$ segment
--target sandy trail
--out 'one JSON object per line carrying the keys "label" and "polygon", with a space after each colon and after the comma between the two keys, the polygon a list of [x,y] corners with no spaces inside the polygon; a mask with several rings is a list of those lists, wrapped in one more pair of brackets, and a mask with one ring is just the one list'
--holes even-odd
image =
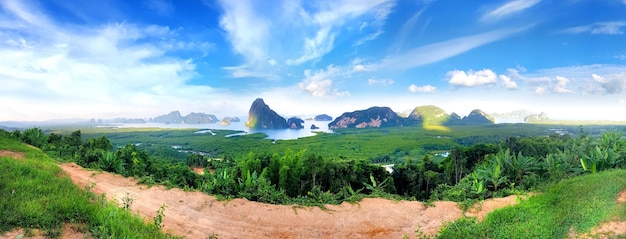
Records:
{"label": "sandy trail", "polygon": [[[74,183],[82,187],[95,182],[94,193],[105,193],[109,199],[115,199],[120,203],[127,193],[134,199],[131,209],[139,214],[147,220],[152,220],[161,205],[165,203],[166,207],[163,223],[165,230],[187,238],[205,238],[214,233],[221,238],[256,238],[260,237],[279,238],[402,238],[404,234],[414,237],[416,229],[420,226],[423,233],[430,234],[436,233],[441,227],[443,222],[452,221],[462,216],[462,210],[453,202],[435,202],[434,206],[426,207],[423,203],[414,201],[394,201],[383,199],[364,199],[358,204],[327,205],[328,210],[323,210],[317,207],[303,207],[287,205],[275,205],[253,202],[243,199],[236,199],[229,201],[218,201],[215,197],[199,192],[186,192],[180,189],[167,189],[161,185],[148,188],[144,185],[137,185],[136,180],[104,172],[88,171],[73,163],[59,165],[69,175]],[[497,207],[488,207],[488,211],[515,203],[514,195],[503,203],[499,202]],[[482,214],[487,212],[477,212]]]}

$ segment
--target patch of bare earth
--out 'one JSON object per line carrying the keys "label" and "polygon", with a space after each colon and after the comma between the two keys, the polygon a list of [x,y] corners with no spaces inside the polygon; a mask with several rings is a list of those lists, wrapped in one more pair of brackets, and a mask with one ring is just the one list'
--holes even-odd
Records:
{"label": "patch of bare earth", "polygon": [[191,170],[196,173],[200,175],[203,175],[204,173],[204,168],[200,167],[192,167]]}
{"label": "patch of bare earth", "polygon": [[0,157],[10,157],[12,158],[21,160],[24,159],[25,155],[23,152],[17,152],[6,150],[0,150]]}
{"label": "patch of bare earth", "polygon": [[[578,235],[571,230],[570,231],[570,238],[611,238],[620,235],[626,235],[626,221],[621,221],[618,219],[614,219],[614,220],[600,224],[595,228],[591,230],[591,232]],[[618,195],[616,200],[618,204],[626,203],[626,191],[621,191]]]}
{"label": "patch of bare earth", "polygon": [[[410,201],[394,201],[377,198],[364,199],[358,204],[327,205],[327,210],[323,210],[318,207],[303,207],[295,205],[276,205],[253,202],[243,199],[236,199],[229,201],[218,201],[215,197],[199,192],[188,192],[178,189],[167,189],[162,186],[148,187],[144,185],[137,185],[136,180],[105,172],[99,173],[86,170],[75,164],[61,164],[61,168],[69,175],[75,184],[82,186],[95,183],[92,191],[99,194],[105,193],[109,199],[114,199],[120,202],[127,194],[134,199],[131,210],[140,214],[146,221],[151,221],[162,204],[166,205],[163,221],[164,230],[188,238],[205,238],[214,233],[221,238],[388,238],[400,238],[404,235],[415,237],[415,231],[418,227],[426,234],[438,233],[443,223],[462,217],[463,213],[455,202],[435,202],[433,206],[425,206],[422,202]],[[480,214],[497,207],[509,205],[501,202],[493,206],[487,201]],[[515,203],[515,200],[507,200],[508,203]]]}
{"label": "patch of bare earth", "polygon": [[479,220],[483,220],[486,216],[486,215],[494,210],[508,206],[516,204],[518,200],[518,197],[524,197],[526,196],[511,195],[503,198],[496,198],[490,199],[480,203],[478,203],[473,206],[465,212],[465,215],[469,217],[475,217]]}
{"label": "patch of bare earth", "polygon": [[[75,239],[92,238],[89,232],[85,232],[85,225],[65,223],[63,227],[62,232],[59,238],[68,239]],[[45,236],[45,231],[34,229],[28,232],[24,229],[20,228],[5,233],[0,235],[0,239],[14,239],[19,237],[31,239],[44,239],[49,238]]]}

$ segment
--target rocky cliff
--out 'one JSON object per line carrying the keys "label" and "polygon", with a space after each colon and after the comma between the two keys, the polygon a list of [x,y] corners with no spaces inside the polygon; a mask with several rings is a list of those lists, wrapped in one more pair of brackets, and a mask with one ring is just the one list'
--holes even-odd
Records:
{"label": "rocky cliff", "polygon": [[250,108],[248,116],[248,120],[245,124],[248,128],[265,129],[280,129],[289,128],[289,125],[285,119],[279,115],[268,106],[261,98],[257,98],[252,104]]}
{"label": "rocky cliff", "polygon": [[215,115],[202,113],[195,113],[193,112],[183,117],[179,111],[173,111],[168,114],[159,116],[152,119],[151,122],[159,123],[172,124],[201,124],[214,123],[218,122],[218,118]]}
{"label": "rocky cliff", "polygon": [[458,115],[456,113],[452,113],[448,119],[444,124],[447,125],[471,125],[490,124],[494,124],[495,121],[493,117],[479,109],[476,109],[472,111],[471,110],[470,114],[462,118]]}
{"label": "rocky cliff", "polygon": [[193,112],[184,117],[184,122],[188,124],[200,124],[215,123],[219,121],[217,117],[215,115],[202,113],[195,113]]}
{"label": "rocky cliff", "polygon": [[378,127],[384,127],[403,126],[407,121],[407,119],[400,117],[393,111],[388,107],[372,107],[365,110],[360,110],[352,112],[347,112],[338,117],[327,126],[331,129],[344,128],[355,128]]}
{"label": "rocky cliff", "polygon": [[288,119],[287,118],[287,123],[291,129],[300,129],[304,128],[304,120],[301,119],[297,117],[292,117]]}
{"label": "rocky cliff", "polygon": [[317,121],[332,121],[333,118],[331,116],[324,114],[320,114],[322,115],[318,115],[314,117],[314,120]]}
{"label": "rocky cliff", "polygon": [[541,112],[540,114],[532,114],[524,118],[524,122],[529,123],[545,121],[548,121],[549,119],[549,118],[545,112]]}
{"label": "rocky cliff", "polygon": [[486,113],[479,109],[474,109],[476,110],[471,111],[469,115],[463,118],[464,123],[467,124],[492,124],[496,121],[490,115]]}

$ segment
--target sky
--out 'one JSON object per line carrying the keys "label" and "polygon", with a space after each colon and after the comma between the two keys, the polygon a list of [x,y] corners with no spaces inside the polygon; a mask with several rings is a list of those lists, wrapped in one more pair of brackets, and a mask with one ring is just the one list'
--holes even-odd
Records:
{"label": "sky", "polygon": [[211,113],[219,116],[246,116],[253,99],[262,98],[272,109],[287,117],[327,113],[336,117],[342,113],[377,106],[389,106],[398,113],[422,105],[436,105],[448,112],[466,116],[472,109],[481,109],[488,113],[523,109],[538,113],[545,112],[553,119],[626,120],[626,0],[504,0],[482,1],[445,0],[236,0],[80,0],[0,0],[0,121],[29,121],[76,118],[148,118],[178,110],[184,115],[193,112]]}

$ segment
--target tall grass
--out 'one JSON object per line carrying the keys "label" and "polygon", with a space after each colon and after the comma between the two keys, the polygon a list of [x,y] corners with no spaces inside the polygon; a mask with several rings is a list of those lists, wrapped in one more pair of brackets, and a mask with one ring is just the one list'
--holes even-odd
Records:
{"label": "tall grass", "polygon": [[75,186],[52,159],[38,149],[30,147],[15,140],[0,136],[0,150],[7,150],[26,153],[24,159],[14,159],[7,157],[0,157],[0,234],[15,228],[23,228],[27,230],[36,229],[44,230],[47,237],[59,237],[64,223],[74,223],[84,225],[84,230],[96,238],[172,238],[173,236],[162,233],[159,228],[145,223],[138,215],[133,215],[112,203],[85,190],[82,190]]}
{"label": "tall grass", "polygon": [[478,222],[472,218],[463,218],[445,226],[438,238],[565,238],[573,230],[578,233],[587,232],[596,225],[613,217],[626,218],[626,211],[623,206],[617,206],[616,199],[619,192],[626,189],[626,170],[612,170],[577,177],[563,181],[547,188],[544,193],[530,198],[514,206],[497,210],[488,215],[483,222]]}

